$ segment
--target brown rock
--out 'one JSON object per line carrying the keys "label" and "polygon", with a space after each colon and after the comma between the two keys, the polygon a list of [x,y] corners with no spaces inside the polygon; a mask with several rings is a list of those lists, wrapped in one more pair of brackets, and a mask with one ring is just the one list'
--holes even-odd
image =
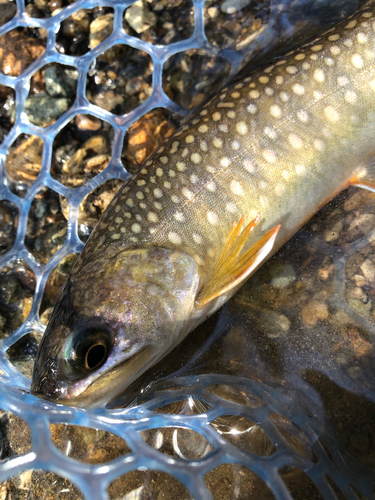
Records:
{"label": "brown rock", "polygon": [[38,40],[28,36],[23,32],[15,31],[13,30],[0,37],[0,71],[6,75],[15,76],[21,75],[25,69],[45,52],[45,46]]}
{"label": "brown rock", "polygon": [[9,152],[6,158],[5,166],[8,177],[11,182],[17,183],[22,182],[29,186],[31,186],[36,179],[41,169],[43,149],[43,140],[37,136],[31,136],[24,139],[16,148]]}
{"label": "brown rock", "polygon": [[328,308],[326,302],[320,302],[313,300],[307,304],[302,310],[302,319],[305,326],[311,327],[315,326],[318,321],[328,318]]}

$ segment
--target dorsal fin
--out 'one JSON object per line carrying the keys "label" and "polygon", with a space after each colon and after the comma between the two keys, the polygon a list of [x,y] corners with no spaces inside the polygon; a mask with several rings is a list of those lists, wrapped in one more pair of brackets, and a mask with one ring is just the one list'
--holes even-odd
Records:
{"label": "dorsal fin", "polygon": [[241,254],[241,252],[249,236],[256,226],[260,219],[259,214],[241,231],[244,221],[244,217],[241,218],[237,225],[234,221],[226,241],[210,276],[207,282],[196,298],[196,303],[197,307],[202,307],[217,297],[230,290],[248,277],[253,270],[260,264],[272,250],[280,225],[276,226],[264,235],[253,245],[248,250]]}

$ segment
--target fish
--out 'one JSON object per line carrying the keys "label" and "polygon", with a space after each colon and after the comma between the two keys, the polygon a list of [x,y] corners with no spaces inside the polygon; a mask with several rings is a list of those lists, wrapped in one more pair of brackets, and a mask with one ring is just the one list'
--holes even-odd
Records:
{"label": "fish", "polygon": [[89,238],[60,295],[38,350],[31,383],[31,394],[62,404],[86,408],[103,407],[124,392],[128,386],[164,357],[196,327],[226,302],[253,273],[289,239],[323,206],[341,191],[354,185],[375,191],[375,7],[370,5],[314,40],[225,88],[174,134],[117,193]]}

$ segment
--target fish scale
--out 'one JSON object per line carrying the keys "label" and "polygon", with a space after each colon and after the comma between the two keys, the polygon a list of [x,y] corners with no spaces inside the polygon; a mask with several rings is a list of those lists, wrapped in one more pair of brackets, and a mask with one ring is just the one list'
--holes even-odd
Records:
{"label": "fish scale", "polygon": [[[369,160],[374,156],[375,118],[375,6],[370,6],[309,44],[221,92],[177,132],[168,141],[116,195],[92,234],[74,268],[57,305],[40,347],[34,371],[32,389],[35,394],[80,406],[97,406],[117,395],[142,373],[170,351],[197,325],[224,303],[256,268],[286,242],[321,206],[351,184],[374,189],[374,168]],[[246,225],[249,234],[243,246],[240,233]],[[94,367],[89,358],[100,362]]]}

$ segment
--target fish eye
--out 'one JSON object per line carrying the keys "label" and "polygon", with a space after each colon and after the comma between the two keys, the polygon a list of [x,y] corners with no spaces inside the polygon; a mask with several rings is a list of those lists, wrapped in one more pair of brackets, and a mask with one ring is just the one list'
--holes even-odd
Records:
{"label": "fish eye", "polygon": [[97,368],[103,364],[107,357],[107,348],[105,344],[101,343],[96,343],[88,348],[85,357],[85,368],[88,370],[93,370]]}
{"label": "fish eye", "polygon": [[108,357],[110,349],[113,344],[113,338],[110,332],[102,328],[86,328],[74,332],[67,342],[63,357],[69,371],[77,374],[95,370],[104,364]]}

